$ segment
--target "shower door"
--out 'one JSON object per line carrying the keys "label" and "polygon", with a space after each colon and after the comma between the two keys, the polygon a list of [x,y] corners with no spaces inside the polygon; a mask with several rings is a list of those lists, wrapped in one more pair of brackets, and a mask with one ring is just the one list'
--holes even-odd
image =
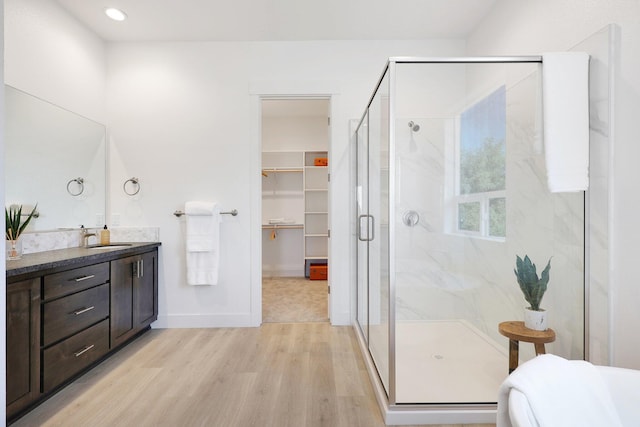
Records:
{"label": "shower door", "polygon": [[368,225],[369,219],[368,212],[369,208],[368,191],[368,113],[366,113],[360,125],[356,134],[356,179],[357,183],[356,190],[357,238],[357,320],[365,340],[368,344],[369,340],[368,283],[368,242],[375,236],[368,236],[369,230]]}
{"label": "shower door", "polygon": [[380,84],[360,124],[356,135],[357,179],[356,187],[357,217],[357,269],[358,309],[357,318],[369,350],[385,389],[389,394],[389,240],[388,236],[389,200],[389,172],[388,165],[389,141],[389,117],[388,78],[386,74],[381,80]]}

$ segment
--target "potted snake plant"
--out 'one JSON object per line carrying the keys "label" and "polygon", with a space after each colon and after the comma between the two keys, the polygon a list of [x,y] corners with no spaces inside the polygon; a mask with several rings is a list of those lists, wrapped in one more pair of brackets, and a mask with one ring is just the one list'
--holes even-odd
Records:
{"label": "potted snake plant", "polygon": [[547,312],[540,307],[543,296],[546,291],[549,280],[550,264],[551,258],[539,277],[536,271],[536,265],[532,263],[529,257],[525,255],[524,260],[517,255],[516,264],[514,271],[518,283],[526,301],[531,305],[525,308],[525,313],[524,317],[525,323],[525,327],[535,330],[543,331],[547,329]]}
{"label": "potted snake plant", "polygon": [[19,238],[31,221],[36,213],[37,204],[23,221],[22,205],[13,205],[8,208],[5,208],[6,244],[7,253],[6,253],[8,261],[18,259],[22,256],[22,243]]}

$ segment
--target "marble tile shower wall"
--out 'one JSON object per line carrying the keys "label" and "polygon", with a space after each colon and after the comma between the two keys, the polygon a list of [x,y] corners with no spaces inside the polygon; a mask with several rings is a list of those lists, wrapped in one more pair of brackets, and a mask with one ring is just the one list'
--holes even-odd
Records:
{"label": "marble tile shower wall", "polygon": [[[77,230],[67,230],[40,232],[26,233],[22,235],[23,245],[23,251],[25,254],[34,253],[52,250],[72,248],[82,246],[82,233]],[[116,227],[111,229],[110,238],[112,242],[155,242],[159,241],[159,228],[155,227]],[[96,237],[90,237],[89,244],[97,243]]]}
{"label": "marble tile shower wall", "polygon": [[[508,320],[522,320],[525,301],[518,287],[513,271],[517,254],[521,256],[528,254],[541,270],[552,256],[551,280],[542,305],[549,311],[551,327],[563,338],[552,345],[553,352],[564,356],[581,358],[583,354],[583,323],[584,215],[583,194],[552,194],[547,190],[544,157],[538,111],[539,77],[535,72],[507,90],[507,140],[506,161],[507,237],[503,242],[454,233],[456,205],[453,200],[454,142],[454,119],[411,118],[422,127],[420,132],[409,136],[405,126],[398,126],[397,144],[396,231],[396,311],[398,320],[428,320],[465,319],[501,345],[506,341],[497,331],[498,322]],[[421,219],[414,228],[403,224],[401,215],[408,210],[417,210]],[[534,353],[523,345],[523,358],[531,357]]]}

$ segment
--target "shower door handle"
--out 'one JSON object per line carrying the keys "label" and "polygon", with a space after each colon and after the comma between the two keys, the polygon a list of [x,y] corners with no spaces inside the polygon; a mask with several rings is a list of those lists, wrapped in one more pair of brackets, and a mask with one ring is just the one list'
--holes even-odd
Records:
{"label": "shower door handle", "polygon": [[[358,218],[358,239],[361,241],[372,241],[374,238],[374,228],[375,220],[373,216],[365,214],[361,214]],[[367,237],[365,238],[362,237],[362,220],[366,218],[367,219],[366,223],[367,229]]]}
{"label": "shower door handle", "polygon": [[363,239],[362,236],[362,220],[368,216],[369,215],[363,214],[362,214],[358,216],[358,224],[357,228],[358,240],[363,241],[367,241],[367,239]]}

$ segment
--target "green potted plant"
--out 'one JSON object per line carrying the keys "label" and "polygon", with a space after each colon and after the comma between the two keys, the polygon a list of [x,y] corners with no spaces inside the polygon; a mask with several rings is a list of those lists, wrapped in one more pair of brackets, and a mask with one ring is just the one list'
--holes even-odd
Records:
{"label": "green potted plant", "polygon": [[518,283],[526,301],[531,305],[525,308],[525,327],[535,330],[540,330],[542,331],[547,329],[547,320],[546,311],[540,308],[540,304],[547,287],[549,281],[550,259],[539,277],[536,271],[536,266],[526,254],[523,260],[517,254],[515,273]]}
{"label": "green potted plant", "polygon": [[37,204],[28,216],[23,220],[22,210],[23,206],[13,205],[5,209],[6,242],[7,258],[9,260],[19,259],[22,254],[22,246],[19,238],[26,228],[36,213]]}

